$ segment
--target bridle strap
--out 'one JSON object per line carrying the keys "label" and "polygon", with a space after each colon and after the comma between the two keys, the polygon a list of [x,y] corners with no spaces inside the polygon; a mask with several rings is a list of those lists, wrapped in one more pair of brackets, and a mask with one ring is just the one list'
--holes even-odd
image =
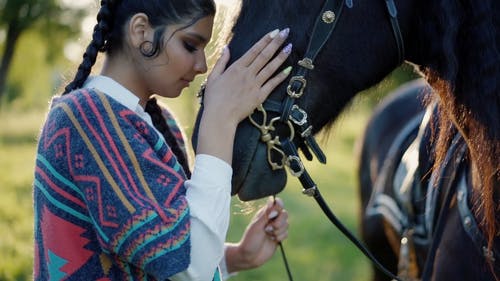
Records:
{"label": "bridle strap", "polygon": [[435,177],[431,180],[436,183],[430,186],[431,188],[438,187],[444,192],[444,200],[437,221],[435,229],[433,231],[432,242],[428,252],[421,280],[430,280],[432,274],[434,269],[434,263],[437,251],[441,241],[446,223],[452,200],[454,198],[458,184],[453,184],[457,181],[456,176],[461,164],[463,163],[464,156],[467,150],[467,147],[463,139],[459,133],[457,133],[454,138],[439,172],[433,175]]}
{"label": "bridle strap", "polygon": [[321,17],[317,17],[313,30],[310,41],[308,46],[307,51],[304,57],[314,61],[316,57],[320,51],[329,39],[337,23],[340,18],[342,10],[343,10],[344,2],[343,0],[339,1],[327,0],[324,4],[322,9],[320,13]]}
{"label": "bridle strap", "polygon": [[[344,0],[326,0],[320,12],[321,17],[318,17],[315,22],[312,33],[304,58],[298,62],[295,73],[290,80],[287,89],[287,94],[280,107],[280,122],[289,122],[290,118],[299,122],[293,122],[299,126],[299,132],[305,145],[301,146],[307,159],[312,160],[312,156],[307,148],[310,148],[320,163],[326,164],[326,157],[312,134],[312,127],[309,123],[304,111],[295,105],[295,101],[303,95],[307,82],[306,78],[309,72],[314,69],[314,62],[317,56],[330,37],[335,28],[344,6]],[[304,118],[297,117],[297,115],[305,115]]]}
{"label": "bridle strap", "polygon": [[286,96],[281,109],[281,122],[287,122],[292,107],[296,99],[301,97],[303,93],[307,83],[305,79],[310,71],[314,69],[314,62],[317,56],[330,37],[340,17],[344,4],[344,0],[337,1],[333,0],[327,0],[324,4],[320,13],[321,16],[317,18],[313,28],[312,34],[305,54],[303,59],[298,62],[295,73],[290,80],[287,90],[288,95]]}
{"label": "bridle strap", "polygon": [[382,265],[365,246],[362,242],[358,240],[352,232],[346,227],[342,223],[334,214],[331,210],[321,194],[316,184],[302,164],[298,155],[298,152],[294,144],[291,141],[287,140],[283,143],[284,152],[290,157],[299,159],[290,163],[290,167],[293,171],[292,174],[297,174],[298,178],[302,185],[304,194],[314,198],[324,213],[332,223],[369,259],[370,259],[377,268],[387,276],[394,280],[401,280]]}
{"label": "bridle strap", "polygon": [[404,42],[398,21],[397,14],[398,14],[396,4],[395,6],[394,0],[385,0],[386,4],[387,10],[392,28],[393,33],[396,43],[398,51],[398,64],[401,64],[403,62],[405,55],[405,51]]}

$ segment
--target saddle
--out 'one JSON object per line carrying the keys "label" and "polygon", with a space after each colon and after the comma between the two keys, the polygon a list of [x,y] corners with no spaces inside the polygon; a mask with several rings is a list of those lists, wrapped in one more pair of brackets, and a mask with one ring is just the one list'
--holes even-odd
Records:
{"label": "saddle", "polygon": [[476,246],[482,253],[485,258],[492,260],[499,257],[498,253],[489,251],[486,247],[487,243],[469,206],[468,181],[468,167],[463,160],[466,154],[467,148],[463,139],[458,133],[453,140],[444,162],[438,171],[430,172],[433,164],[431,138],[431,124],[438,113],[435,105],[429,107],[409,121],[393,142],[382,167],[380,175],[374,184],[372,195],[366,209],[367,216],[382,216],[399,236],[401,240],[398,270],[398,276],[406,276],[409,280],[418,278],[410,269],[416,267],[415,248],[427,250],[431,245],[441,208],[440,204],[449,192],[456,193],[457,203],[463,227]]}
{"label": "saddle", "polygon": [[[421,244],[427,244],[426,238],[428,237],[428,227],[425,222],[425,215],[427,184],[421,180],[425,174],[423,170],[428,168],[429,164],[424,167],[421,163],[427,163],[430,155],[427,151],[428,136],[426,134],[430,117],[431,110],[427,110],[418,114],[411,119],[401,131],[394,140],[388,152],[379,176],[374,184],[372,194],[366,210],[368,216],[375,216],[382,215],[390,224],[401,237],[406,230],[413,229],[413,234]],[[428,208],[434,208],[433,204],[429,204]]]}

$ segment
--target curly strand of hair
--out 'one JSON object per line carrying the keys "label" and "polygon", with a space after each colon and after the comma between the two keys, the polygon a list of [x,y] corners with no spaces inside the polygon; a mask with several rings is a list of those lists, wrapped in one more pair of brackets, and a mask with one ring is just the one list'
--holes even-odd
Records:
{"label": "curly strand of hair", "polygon": [[146,103],[145,111],[150,114],[152,120],[155,127],[164,137],[167,143],[172,150],[176,157],[178,161],[181,165],[187,177],[190,178],[191,174],[187,157],[183,150],[181,148],[176,138],[170,129],[162,113],[162,109],[158,104],[156,98],[152,98]]}
{"label": "curly strand of hair", "polygon": [[101,7],[97,16],[97,23],[94,27],[92,38],[92,40],[89,44],[83,56],[83,61],[79,66],[76,74],[72,82],[69,83],[65,88],[63,95],[67,94],[76,89],[81,88],[90,74],[92,68],[96,61],[98,53],[106,51],[106,40],[110,30],[110,23],[112,20],[112,10],[113,6],[110,4],[116,1],[113,1],[102,0],[101,3]]}

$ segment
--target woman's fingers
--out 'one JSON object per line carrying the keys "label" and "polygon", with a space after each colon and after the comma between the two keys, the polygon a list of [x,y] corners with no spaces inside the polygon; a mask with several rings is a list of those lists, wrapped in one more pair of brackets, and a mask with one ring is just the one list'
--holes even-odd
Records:
{"label": "woman's fingers", "polygon": [[274,229],[274,234],[278,234],[287,230],[288,228],[288,214],[286,210],[282,210],[279,215],[277,219],[270,224]]}
{"label": "woman's fingers", "polygon": [[278,235],[275,235],[274,237],[274,241],[279,242],[283,241],[284,240],[288,237],[288,232],[285,232]]}
{"label": "woman's fingers", "polygon": [[261,88],[261,95],[263,95],[259,97],[262,102],[263,102],[272,91],[274,89],[282,82],[287,78],[290,73],[292,69],[293,68],[289,66],[282,71],[264,84]]}
{"label": "woman's fingers", "polygon": [[269,222],[265,228],[265,232],[269,235],[271,239],[278,242],[284,240],[288,235],[288,215],[287,211],[283,207],[283,202],[280,198],[276,198],[274,202],[268,210],[268,216]]}
{"label": "woman's fingers", "polygon": [[218,76],[222,75],[222,74],[225,70],[227,64],[230,58],[230,52],[228,47],[224,46],[222,50],[222,53],[220,57],[215,64],[213,69],[208,78],[208,79],[212,79]]}
{"label": "woman's fingers", "polygon": [[275,224],[270,224],[266,226],[265,230],[267,235],[273,240],[278,242],[283,240],[287,238],[288,234],[288,224],[281,226],[283,227],[275,226]]}
{"label": "woman's fingers", "polygon": [[264,36],[247,51],[239,60],[242,64],[244,66],[249,66],[269,43],[273,41],[274,38],[278,35],[279,31],[278,29],[275,30],[268,33]]}
{"label": "woman's fingers", "polygon": [[290,54],[292,50],[292,44],[290,43],[284,47],[279,54],[260,71],[257,76],[257,81],[262,84],[269,79],[270,76],[276,72],[276,71],[283,63],[288,57]]}
{"label": "woman's fingers", "polygon": [[[286,39],[290,29],[286,29],[281,31],[276,30],[267,34],[239,59],[226,69],[230,56],[230,49],[225,49],[213,69],[207,80],[207,85],[205,93],[205,110],[212,108],[211,112],[226,120],[239,122],[248,116],[260,103],[264,102],[273,89],[287,77],[290,69],[288,68],[283,72],[274,75],[287,58],[291,50],[291,45],[284,48],[273,58],[280,47]],[[224,105],[227,110],[219,110]]]}
{"label": "woman's fingers", "polygon": [[280,31],[273,39],[260,53],[248,66],[252,71],[252,72],[256,74],[260,72],[265,65],[272,59],[276,52],[285,41],[289,34],[289,27]]}

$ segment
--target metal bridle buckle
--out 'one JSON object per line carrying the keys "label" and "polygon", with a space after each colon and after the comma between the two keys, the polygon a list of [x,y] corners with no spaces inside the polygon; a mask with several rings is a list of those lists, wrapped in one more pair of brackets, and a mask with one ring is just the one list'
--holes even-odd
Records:
{"label": "metal bridle buckle", "polygon": [[314,70],[315,67],[313,63],[312,59],[308,58],[303,58],[305,59],[299,60],[298,64],[303,67],[310,70]]}
{"label": "metal bridle buckle", "polygon": [[[302,76],[293,76],[290,80],[287,88],[287,92],[290,97],[295,98],[299,98],[303,95],[304,91],[305,88],[307,84],[307,80]],[[297,82],[301,83],[301,87],[297,90],[299,91],[297,92],[294,90],[292,90],[292,85],[296,82]]]}
{"label": "metal bridle buckle", "polygon": [[[276,117],[272,119],[267,124],[267,112],[261,104],[255,110],[262,112],[263,115],[261,124],[254,120],[250,114],[249,118],[250,122],[261,132],[261,141],[265,143],[267,147],[267,158],[270,165],[273,170],[283,169],[288,162],[287,156],[283,150],[279,148],[281,144],[279,136],[272,137],[271,132],[276,130],[274,124],[280,120],[280,117]],[[292,141],[295,135],[295,130],[292,123],[289,121],[285,123],[289,126],[290,134],[289,139]],[[272,156],[272,152],[277,153],[281,159],[281,163],[277,163],[273,161]]]}
{"label": "metal bridle buckle", "polygon": [[293,114],[290,114],[289,119],[294,123],[299,126],[301,126],[307,123],[307,120],[308,116],[306,112],[297,105],[293,105],[291,111],[292,113],[295,112],[301,113],[300,120],[296,119],[294,115]]}
{"label": "metal bridle buckle", "polygon": [[[301,160],[298,156],[293,155],[289,155],[287,159],[286,166],[288,166],[291,174],[296,177],[300,177],[303,173],[305,169],[305,168]],[[298,171],[295,171],[292,167],[292,162],[294,162],[296,163],[298,167]]]}
{"label": "metal bridle buckle", "polygon": [[313,187],[305,189],[305,187],[302,192],[302,193],[307,196],[312,197],[316,196],[317,192],[317,188],[318,187],[314,186]]}
{"label": "metal bridle buckle", "polygon": [[[297,105],[293,105],[289,119],[294,123],[299,126],[302,126],[308,123],[308,116],[306,112]],[[301,134],[301,138],[305,138],[309,137],[312,133],[312,126],[308,126]],[[292,113],[296,113],[297,111],[300,115],[300,119],[297,119],[295,115]]]}

